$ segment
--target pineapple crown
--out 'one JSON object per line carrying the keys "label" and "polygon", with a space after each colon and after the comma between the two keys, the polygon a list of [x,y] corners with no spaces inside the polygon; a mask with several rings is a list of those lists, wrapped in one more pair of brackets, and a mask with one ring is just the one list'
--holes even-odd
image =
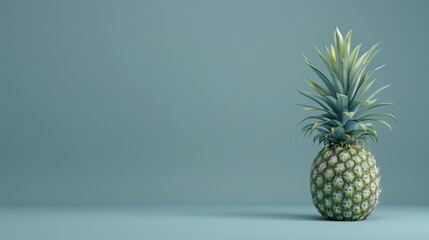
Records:
{"label": "pineapple crown", "polygon": [[321,81],[321,83],[308,78],[308,85],[315,93],[304,91],[297,91],[317,104],[315,106],[303,104],[297,104],[303,106],[305,110],[314,110],[322,112],[320,115],[314,115],[304,118],[300,123],[311,121],[302,127],[302,131],[311,136],[313,132],[318,133],[313,137],[313,142],[317,141],[326,145],[341,144],[361,144],[368,143],[368,139],[372,139],[376,143],[378,140],[378,135],[373,123],[379,123],[384,125],[391,129],[391,126],[381,118],[387,117],[397,120],[391,113],[376,113],[369,110],[384,106],[395,105],[391,103],[378,103],[375,96],[391,85],[387,85],[374,91],[370,91],[377,78],[374,73],[384,65],[369,71],[367,69],[369,63],[378,52],[378,44],[374,45],[366,52],[359,56],[359,52],[361,48],[362,44],[357,45],[350,53],[350,47],[352,31],[349,31],[344,38],[338,28],[337,28],[334,34],[334,42],[329,48],[325,46],[326,56],[315,46],[314,47],[329,72],[330,78],[321,72],[309,59],[304,56],[307,64],[316,74]]}

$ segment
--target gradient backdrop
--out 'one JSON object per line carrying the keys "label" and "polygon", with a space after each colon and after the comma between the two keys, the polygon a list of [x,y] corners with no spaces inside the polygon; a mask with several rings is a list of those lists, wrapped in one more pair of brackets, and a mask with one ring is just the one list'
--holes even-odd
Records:
{"label": "gradient backdrop", "polygon": [[354,45],[363,41],[365,50],[379,41],[382,50],[374,60],[372,68],[385,63],[386,67],[377,86],[391,83],[392,87],[380,96],[382,100],[396,102],[397,106],[390,109],[399,119],[392,132],[380,125],[381,142],[367,146],[375,155],[381,170],[383,191],[381,202],[385,204],[429,204],[428,110],[429,30],[429,1],[164,1],[8,1],[0,0],[0,203],[9,204],[33,203],[60,204],[114,203],[289,204],[296,203],[311,204],[308,182],[311,161],[321,146],[313,145],[309,139],[304,139],[296,125],[306,113],[294,104],[307,101],[295,91],[306,88],[304,79],[315,76],[304,64],[303,53],[320,65],[310,43],[322,46],[331,42],[336,25],[344,32],[354,28]]}

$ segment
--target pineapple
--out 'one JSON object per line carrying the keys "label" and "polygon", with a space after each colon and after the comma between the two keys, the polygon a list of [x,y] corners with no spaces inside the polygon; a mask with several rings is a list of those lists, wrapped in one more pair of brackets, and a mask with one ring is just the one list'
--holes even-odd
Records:
{"label": "pineapple", "polygon": [[370,111],[376,108],[394,104],[390,103],[378,103],[375,96],[390,85],[384,86],[374,91],[370,91],[376,79],[374,72],[383,66],[367,71],[368,64],[379,51],[376,44],[360,56],[361,43],[351,51],[350,47],[352,31],[347,32],[345,38],[337,28],[334,34],[334,43],[329,48],[325,46],[326,56],[315,46],[316,51],[328,70],[329,76],[322,73],[309,59],[305,57],[306,64],[314,71],[321,81],[308,80],[308,85],[314,92],[299,91],[302,95],[314,101],[315,105],[298,104],[306,110],[317,111],[322,114],[309,116],[303,119],[300,124],[306,122],[302,129],[305,135],[315,133],[313,140],[324,144],[324,148],[318,153],[311,166],[310,187],[313,202],[319,213],[327,219],[350,221],[367,219],[378,203],[381,190],[379,172],[374,158],[369,151],[363,149],[368,140],[378,141],[377,132],[373,123],[380,123],[391,129],[390,124],[381,118],[385,117],[397,120],[391,113],[377,113]]}

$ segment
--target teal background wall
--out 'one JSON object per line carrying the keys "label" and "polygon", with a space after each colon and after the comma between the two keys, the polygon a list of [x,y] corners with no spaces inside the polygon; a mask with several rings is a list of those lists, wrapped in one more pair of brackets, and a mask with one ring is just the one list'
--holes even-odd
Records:
{"label": "teal background wall", "polygon": [[331,43],[336,25],[343,31],[354,28],[354,45],[363,41],[365,50],[378,41],[382,50],[373,62],[373,67],[386,63],[386,68],[378,84],[393,84],[380,98],[398,103],[392,111],[399,119],[392,132],[380,126],[381,142],[367,146],[375,155],[381,170],[383,191],[381,202],[385,204],[429,204],[427,138],[429,134],[427,125],[429,105],[427,98],[429,60],[428,1],[128,1],[2,1],[0,5],[0,203],[186,203],[311,204],[308,186],[309,169],[313,157],[321,147],[302,137],[296,125],[306,113],[293,104],[305,101],[295,90],[306,88],[305,79],[313,75],[304,63],[302,52],[319,64],[310,43],[320,46]]}

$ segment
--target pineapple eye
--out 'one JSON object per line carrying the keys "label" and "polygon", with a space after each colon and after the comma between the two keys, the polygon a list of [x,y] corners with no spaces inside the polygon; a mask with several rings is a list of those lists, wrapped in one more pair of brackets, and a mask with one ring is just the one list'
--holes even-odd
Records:
{"label": "pineapple eye", "polygon": [[318,169],[320,174],[321,173],[327,168],[327,166],[326,162],[322,162],[319,166]]}

